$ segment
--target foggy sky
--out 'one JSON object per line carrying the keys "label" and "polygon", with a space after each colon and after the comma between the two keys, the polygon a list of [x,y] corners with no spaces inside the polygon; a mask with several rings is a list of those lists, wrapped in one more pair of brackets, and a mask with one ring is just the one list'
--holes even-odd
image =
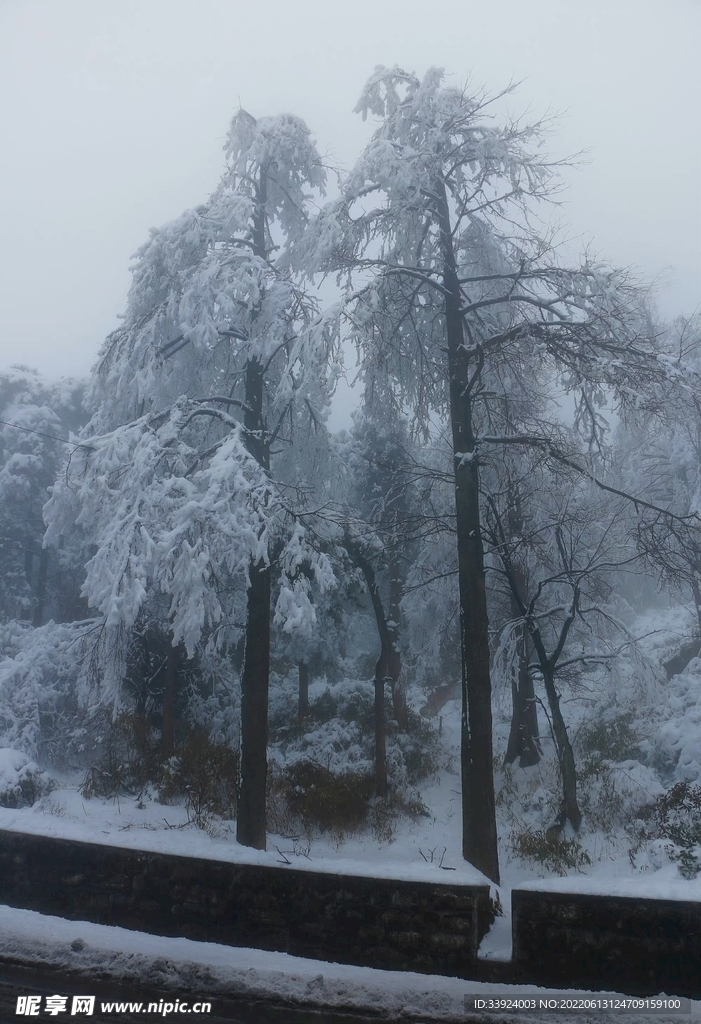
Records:
{"label": "foggy sky", "polygon": [[659,276],[657,302],[665,316],[693,312],[701,298],[701,144],[699,131],[701,8],[700,0],[529,0],[442,0],[441,5],[420,0],[261,0],[0,0],[0,369],[18,361],[53,375],[87,373],[106,334],[115,327],[125,303],[131,255],[155,227],[208,198],[223,168],[222,144],[231,116],[240,103],[255,116],[290,111],[304,118],[333,163],[349,167],[372,128],[352,112],[364,82],[376,64],[397,64],[421,74],[431,65],[444,66],[458,85],[468,78],[496,92],[513,79],[524,80],[508,108],[536,117],[549,110],[562,113],[550,148],[558,156],[588,148],[588,163],[568,173],[564,212],[572,234],[614,263],[637,266],[648,280]]}

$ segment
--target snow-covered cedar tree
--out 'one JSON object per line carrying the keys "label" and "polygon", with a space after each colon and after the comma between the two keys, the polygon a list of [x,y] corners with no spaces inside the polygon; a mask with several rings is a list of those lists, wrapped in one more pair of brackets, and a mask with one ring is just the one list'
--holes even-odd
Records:
{"label": "snow-covered cedar tree", "polygon": [[116,701],[124,667],[125,640],[150,592],[161,592],[169,598],[168,629],[174,646],[182,644],[190,657],[201,642],[234,644],[240,630],[229,613],[229,596],[242,582],[246,589],[245,648],[241,678],[241,786],[236,837],[246,845],[265,848],[266,745],[273,562],[280,577],[274,621],[284,630],[296,628],[315,615],[308,593],[313,579],[322,589],[334,583],[329,561],[311,542],[302,517],[325,442],[323,423],[333,383],[337,315],[324,315],[281,266],[280,256],[305,230],[309,200],[315,189],[323,193],[324,171],[306,125],[292,114],[256,119],[241,109],[233,118],[226,142],[227,167],[209,200],[163,227],[138,251],[124,322],[104,343],[89,393],[93,416],[46,511],[51,542],[77,522],[90,536],[97,550],[88,563],[84,592],[91,606],[105,617],[105,696]]}
{"label": "snow-covered cedar tree", "polygon": [[82,413],[83,383],[75,380],[46,381],[35,371],[19,366],[0,374],[0,466],[0,573],[2,580],[0,591],[0,622],[12,619],[29,620],[37,627],[49,618],[71,618],[76,610],[75,576],[71,562],[71,545],[64,542],[54,554],[42,546],[44,527],[42,509],[48,498],[48,491],[65,459],[69,449],[63,442],[69,430],[78,428],[86,418]]}
{"label": "snow-covered cedar tree", "polygon": [[402,402],[428,431],[437,412],[449,425],[453,451],[463,681],[462,770],[464,856],[496,882],[499,876],[493,778],[490,661],[480,500],[480,466],[486,450],[503,443],[552,444],[547,432],[534,423],[528,436],[512,430],[484,383],[484,370],[498,361],[518,369],[526,353],[544,380],[556,380],[575,397],[580,427],[596,444],[603,430],[598,406],[606,394],[615,405],[639,396],[664,373],[650,341],[638,291],[621,271],[609,269],[586,257],[572,268],[560,262],[551,236],[531,217],[534,204],[553,193],[555,167],[541,146],[546,126],[497,118],[498,104],[481,95],[445,85],[442,71],[433,68],[421,79],[398,68],[377,67],[363,91],[357,110],[378,119],[377,127],[338,196],[322,210],[311,233],[299,242],[297,256],[311,271],[335,273],[345,280],[365,374],[381,373],[393,377]]}
{"label": "snow-covered cedar tree", "polygon": [[34,627],[29,623],[15,620],[0,626],[0,745],[23,751],[30,758],[45,759],[64,765],[75,756],[79,759],[88,741],[86,726],[87,717],[78,713],[89,685],[91,634],[98,624],[89,620],[60,624],[51,621],[40,627]]}

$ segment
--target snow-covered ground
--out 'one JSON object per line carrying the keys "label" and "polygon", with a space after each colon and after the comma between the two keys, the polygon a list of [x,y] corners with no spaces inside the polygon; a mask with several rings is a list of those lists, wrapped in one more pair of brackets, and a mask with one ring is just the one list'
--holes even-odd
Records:
{"label": "snow-covered ground", "polygon": [[[687,628],[672,611],[651,613],[635,622],[635,634],[649,633],[649,660],[623,664],[611,717],[627,713],[641,740],[639,756],[603,759],[605,787],[596,773],[583,781],[580,792],[586,806],[583,827],[577,839],[588,859],[558,878],[551,867],[518,857],[514,841],[520,829],[544,829],[550,822],[558,787],[549,739],[543,736],[544,760],[532,768],[497,769],[502,882],[498,892],[504,911],[483,941],[480,956],[504,961],[511,956],[510,892],[515,887],[701,901],[701,876],[686,880],[657,844],[633,850],[626,827],[641,809],[677,780],[698,781],[701,773],[701,660],[693,660],[685,671],[668,682],[649,665],[661,662]],[[115,799],[85,798],[79,792],[82,774],[58,776],[59,788],[21,809],[0,808],[0,828],[167,853],[312,870],[453,883],[471,883],[487,881],[462,859],[459,760],[459,706],[454,700],[442,708],[442,768],[418,787],[429,816],[399,819],[389,843],[368,831],[347,835],[341,844],[326,836],[289,838],[269,833],[267,853],[237,846],[234,823],[210,818],[204,830],[191,821],[183,804],[160,804],[154,794]],[[313,962],[278,954],[144,935],[119,929],[43,917],[29,912],[1,908],[0,913],[0,953],[52,964],[104,971],[111,977],[151,979],[160,986],[203,979],[203,989],[235,990],[298,1000],[322,1000],[327,1005],[357,1005],[392,1014],[420,1014],[430,1019],[460,1017],[465,993],[500,989],[463,981]],[[586,696],[568,702],[567,715],[573,737],[590,723],[596,704],[596,679]],[[0,763],[3,785],[27,769],[10,753]],[[495,720],[498,750],[508,732],[508,713],[500,713],[498,693]],[[86,945],[74,951],[70,943],[79,936]],[[314,684],[310,696],[314,697],[322,684]],[[580,767],[587,755],[579,750]]]}
{"label": "snow-covered ground", "polygon": [[691,881],[680,877],[677,866],[668,863],[652,873],[632,876],[596,865],[590,874],[582,876],[553,877],[529,880],[519,884],[519,888],[552,892],[567,892],[585,894],[604,894],[624,897],[689,901],[701,901],[701,875]]}
{"label": "snow-covered ground", "polygon": [[[341,844],[326,836],[292,838],[269,834],[267,853],[238,846],[233,822],[210,820],[206,831],[192,823],[183,804],[161,804],[154,796],[85,799],[78,791],[82,775],[59,777],[60,788],[40,798],[33,806],[18,809],[0,808],[0,828],[166,853],[313,870],[454,883],[483,883],[488,880],[462,859],[459,760],[459,702],[451,701],[442,708],[443,769],[419,786],[429,816],[399,819],[391,842],[382,841],[369,831],[348,835]],[[497,774],[497,787],[511,787],[511,803],[500,806],[501,880],[499,895],[507,917],[498,920],[483,945],[483,956],[508,956],[507,928],[511,889],[517,886],[696,900],[701,899],[701,878],[684,880],[675,866],[663,857],[630,854],[630,844],[621,827],[616,833],[589,826],[586,817],[578,840],[592,863],[566,870],[566,878],[555,878],[551,869],[515,856],[512,839],[516,827],[546,827],[549,823],[546,798],[553,795],[552,757],[537,766]],[[694,712],[701,707],[701,661],[695,661],[669,684],[664,707],[657,709],[663,724],[648,742],[669,742],[686,752],[689,766],[693,743],[701,743],[701,729],[695,723]],[[612,767],[622,810],[649,802],[664,789],[655,770],[630,758]],[[497,722],[497,732],[508,728],[507,721]]]}

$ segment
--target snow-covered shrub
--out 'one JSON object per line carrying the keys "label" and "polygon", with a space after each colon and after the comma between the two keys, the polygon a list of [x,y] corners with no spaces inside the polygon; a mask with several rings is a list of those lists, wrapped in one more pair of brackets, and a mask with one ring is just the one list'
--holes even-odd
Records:
{"label": "snow-covered shrub", "polygon": [[630,710],[608,709],[590,723],[585,723],[579,731],[577,737],[577,747],[586,754],[596,753],[602,758],[612,761],[622,761],[636,757],[639,752],[640,740],[633,726],[633,714]]}
{"label": "snow-covered shrub", "polygon": [[504,764],[495,758],[495,797],[500,816],[518,829],[524,825],[528,828],[537,830],[546,827],[553,820],[561,804],[561,785],[558,765],[555,756],[544,756],[538,764],[527,769],[523,769],[516,765]]}
{"label": "snow-covered shrub", "polygon": [[310,838],[318,834],[329,834],[339,844],[347,837],[364,829],[370,829],[378,841],[391,843],[399,817],[407,816],[415,818],[429,815],[417,792],[394,786],[385,798],[374,797],[375,785],[372,767],[351,768],[335,771],[311,758],[302,758],[286,765],[272,764],[269,773],[268,798],[268,820],[273,831],[279,834],[302,833]]}
{"label": "snow-covered shrub", "polygon": [[582,764],[579,775],[581,807],[589,827],[609,834],[617,828],[623,827],[633,818],[638,818],[665,790],[654,770],[633,759],[616,762],[594,756],[589,758]]}
{"label": "snow-covered shrub", "polygon": [[206,828],[213,815],[227,819],[235,817],[239,779],[239,754],[227,745],[212,742],[205,732],[197,730],[190,733],[174,757],[164,765],[161,772],[160,793],[161,799],[168,801],[181,796],[185,797],[187,810],[192,821],[202,828]]}
{"label": "snow-covered shrub", "polygon": [[372,734],[365,734],[356,723],[347,723],[337,717],[325,722],[317,722],[311,717],[296,726],[292,726],[282,739],[273,738],[272,756],[282,764],[301,758],[312,758],[318,760],[334,771],[342,771],[348,768],[355,770],[370,770],[372,765]]}
{"label": "snow-covered shrub", "polygon": [[660,861],[667,859],[678,863],[680,873],[686,878],[695,878],[701,871],[701,786],[682,781],[677,783],[669,790],[660,795],[650,810],[646,818],[638,821],[632,831],[637,840],[636,847],[647,841],[648,858],[655,867],[660,867]]}
{"label": "snow-covered shrub", "polygon": [[111,798],[126,795],[140,795],[149,784],[158,781],[160,770],[160,760],[157,740],[146,718],[142,715],[125,713],[107,724],[100,757],[90,766],[80,790],[84,798],[103,797]]}
{"label": "snow-covered shrub", "polygon": [[685,782],[679,782],[657,800],[654,807],[653,818],[658,835],[670,839],[681,846],[691,846],[701,844],[701,785],[691,785]]}
{"label": "snow-covered shrub", "polygon": [[[306,835],[312,836],[319,833],[329,833],[339,844],[349,834],[356,832],[367,824],[370,813],[370,801],[373,790],[373,777],[369,771],[349,769],[336,773],[314,759],[300,759],[271,773],[271,787],[273,791],[273,798],[287,810],[289,823],[296,823]],[[272,820],[279,820],[282,809],[278,805],[278,812]]]}
{"label": "snow-covered shrub", "polygon": [[540,864],[549,872],[565,876],[569,868],[579,870],[591,864],[591,858],[575,838],[557,834],[551,830],[533,829],[527,828],[512,833],[511,844],[513,852],[524,860]]}
{"label": "snow-covered shrub", "polygon": [[36,801],[53,790],[57,784],[53,778],[37,766],[37,764],[20,751],[5,747],[0,749],[0,806],[14,808],[33,805]]}
{"label": "snow-covered shrub", "polygon": [[[296,758],[312,758],[337,773],[350,768],[356,771],[372,772],[374,753],[374,683],[366,680],[348,680],[328,686],[310,702],[308,714],[300,720],[297,713],[296,682],[289,678],[280,681],[271,692],[270,711],[270,737],[275,759],[281,763],[292,761]],[[392,718],[388,717],[386,744],[388,774],[391,786],[396,790],[404,790],[435,774],[438,769],[441,749],[437,732],[417,714],[410,710],[406,732],[400,732]],[[412,800],[416,795],[404,793],[404,800]]]}
{"label": "snow-covered shrub", "polygon": [[378,841],[392,843],[398,820],[403,817],[408,817],[416,821],[420,818],[431,818],[430,811],[415,791],[402,791],[392,790],[385,798],[376,798],[372,801],[370,813],[370,824],[373,834]]}
{"label": "snow-covered shrub", "polygon": [[392,732],[388,738],[388,755],[396,748],[400,753],[406,775],[406,782],[413,786],[437,773],[440,766],[441,749],[437,731],[418,714],[409,709],[406,732]]}
{"label": "snow-covered shrub", "polygon": [[701,781],[701,659],[695,658],[689,664],[683,673],[676,675],[669,681],[664,697],[656,710],[656,723],[649,736],[641,745],[648,761],[656,767],[662,776],[673,782],[684,781],[693,783]]}
{"label": "snow-covered shrub", "polygon": [[237,791],[239,782],[239,755],[229,745],[212,741],[204,729],[191,730],[178,744],[174,755],[166,761],[163,760],[160,735],[143,714],[125,713],[106,726],[101,755],[89,768],[81,788],[82,795],[89,799],[95,797],[111,798],[126,795],[139,796],[153,786],[164,803],[183,798],[191,818],[199,827],[206,828],[212,815],[229,819],[235,815]]}

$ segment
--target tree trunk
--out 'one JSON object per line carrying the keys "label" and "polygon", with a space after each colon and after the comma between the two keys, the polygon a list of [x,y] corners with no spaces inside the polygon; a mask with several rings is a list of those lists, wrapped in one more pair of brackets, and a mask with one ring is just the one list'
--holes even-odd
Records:
{"label": "tree trunk", "polygon": [[167,651],[162,700],[161,757],[165,760],[173,756],[175,749],[175,698],[177,685],[178,653],[176,648],[169,644]]}
{"label": "tree trunk", "polygon": [[523,707],[523,720],[524,724],[522,752],[520,762],[521,767],[528,767],[537,764],[541,758],[542,752],[539,739],[539,730],[537,708],[537,703],[532,676],[528,670],[528,639],[526,635],[525,639],[526,655],[523,664],[523,678],[520,682],[520,694]]}
{"label": "tree trunk", "polygon": [[[517,643],[518,673],[517,678],[512,681],[512,702],[513,706],[510,732],[504,762],[511,765],[518,757],[520,767],[529,767],[538,763],[541,756],[538,726],[537,707],[532,677],[528,669],[530,644],[527,631],[522,624]],[[520,613],[515,600],[512,596],[512,614],[516,616]],[[521,592],[525,594],[525,587]]]}
{"label": "tree trunk", "polygon": [[457,520],[462,672],[461,763],[463,797],[463,856],[495,883],[499,884],[499,874],[493,770],[493,758],[490,659],[482,543],[480,533],[477,467],[461,464],[460,449],[456,444],[456,516]]}
{"label": "tree trunk", "polygon": [[298,717],[301,719],[306,716],[309,710],[309,696],[308,692],[309,686],[309,667],[307,662],[302,660],[298,664]]}
{"label": "tree trunk", "polygon": [[525,659],[519,654],[518,678],[512,681],[512,699],[513,709],[509,737],[503,764],[511,764],[518,759],[520,767],[529,767],[538,763],[541,757],[538,730],[536,701],[533,684]]}
{"label": "tree trunk", "polygon": [[699,633],[701,636],[701,589],[698,580],[693,576],[691,584],[693,596],[699,629]]}
{"label": "tree trunk", "polygon": [[43,626],[46,595],[49,554],[48,548],[42,548],[40,557],[36,589],[36,600],[33,613],[33,618],[32,622],[34,627]]}
{"label": "tree trunk", "polygon": [[371,599],[380,641],[380,654],[376,664],[374,684],[375,769],[376,791],[378,796],[385,796],[388,790],[386,759],[386,724],[384,690],[387,680],[394,688],[399,677],[401,665],[401,661],[396,642],[397,631],[398,627],[396,623],[390,629],[384,610],[373,567],[356,541],[346,534],[344,545],[351,556],[362,571]]}
{"label": "tree trunk", "polygon": [[403,682],[400,677],[396,682],[392,681],[392,705],[393,715],[396,721],[399,731],[406,732],[408,727],[409,712],[406,695],[406,689]]}
{"label": "tree trunk", "polygon": [[[270,662],[270,621],[271,567],[261,560],[249,566],[250,581],[247,593],[246,637],[241,682],[241,763],[237,821],[237,842],[263,851],[266,847],[266,804],[269,676]],[[264,371],[257,359],[250,359],[246,366],[246,409],[244,421],[247,448],[265,470],[269,471],[269,453],[263,414]]]}
{"label": "tree trunk", "polygon": [[[439,189],[438,217],[443,251],[443,284],[446,289],[445,308],[449,379],[450,413],[454,460],[460,614],[462,678],[461,759],[463,827],[463,856],[498,885],[499,869],[494,788],[490,660],[483,546],[480,521],[479,474],[471,406],[471,369],[464,344],[464,326],[461,312],[461,296],[450,225],[449,209],[445,189],[441,182]],[[479,365],[472,368],[473,381],[479,373]]]}
{"label": "tree trunk", "polygon": [[375,738],[375,770],[376,792],[378,797],[386,797],[388,789],[386,754],[386,732],[384,691],[385,679],[383,660],[382,654],[377,663],[374,684],[374,716]]}
{"label": "tree trunk", "polygon": [[560,707],[560,702],[552,673],[545,670],[542,675],[552,719],[553,732],[562,779],[563,791],[563,812],[572,824],[575,830],[579,829],[581,822],[581,812],[578,805],[577,792],[577,779],[574,755]]}
{"label": "tree trunk", "polygon": [[560,698],[555,685],[556,666],[577,611],[578,603],[578,592],[575,587],[571,609],[562,627],[559,639],[552,654],[548,657],[540,630],[535,619],[530,617],[527,621],[527,625],[533,645],[537,654],[551,715],[552,731],[562,778],[563,792],[562,814],[565,820],[569,819],[576,831],[581,823],[581,815],[577,798],[577,780],[574,754],[560,706]]}
{"label": "tree trunk", "polygon": [[[264,851],[266,847],[266,797],[267,775],[268,707],[270,659],[270,625],[271,569],[263,560],[252,562],[249,569],[245,650],[241,678],[241,707],[240,730],[241,740],[237,827],[237,842]],[[251,454],[267,473],[270,469],[270,448],[264,413],[265,369],[257,357],[248,358],[245,370],[245,443]],[[253,217],[252,243],[254,255],[268,261],[266,229],[267,169],[261,168]],[[255,320],[258,314],[257,309],[251,318]]]}
{"label": "tree trunk", "polygon": [[266,850],[266,807],[269,667],[270,649],[270,603],[271,575],[269,566],[261,561],[250,567],[250,584],[247,594],[246,642],[241,680],[241,765],[237,823],[237,843],[262,850]]}
{"label": "tree trunk", "polygon": [[[555,684],[556,666],[577,613],[579,597],[578,588],[574,588],[572,605],[561,629],[559,638],[552,654],[548,656],[541,632],[527,599],[528,582],[523,565],[513,561],[505,542],[505,535],[494,503],[490,500],[501,536],[501,558],[511,592],[511,609],[513,617],[524,616],[519,639],[519,678],[514,690],[514,712],[505,762],[510,764],[520,753],[522,766],[537,763],[541,753],[538,737],[537,711],[533,684],[528,668],[531,647],[537,656],[551,712],[552,729],[563,784],[562,825],[569,818],[576,831],[581,823],[581,813],[578,806],[576,768],[573,752],[560,706],[560,700]],[[519,509],[518,493],[511,505],[512,510],[510,532],[512,538],[521,534],[522,521]],[[529,759],[524,763],[524,756]]]}
{"label": "tree trunk", "polygon": [[405,686],[401,677],[401,658],[398,646],[401,613],[400,606],[403,590],[404,576],[396,543],[390,557],[390,589],[388,630],[390,635],[389,639],[395,653],[392,665],[393,669],[391,687],[392,696],[393,714],[400,731],[405,732],[408,727],[408,709]]}

